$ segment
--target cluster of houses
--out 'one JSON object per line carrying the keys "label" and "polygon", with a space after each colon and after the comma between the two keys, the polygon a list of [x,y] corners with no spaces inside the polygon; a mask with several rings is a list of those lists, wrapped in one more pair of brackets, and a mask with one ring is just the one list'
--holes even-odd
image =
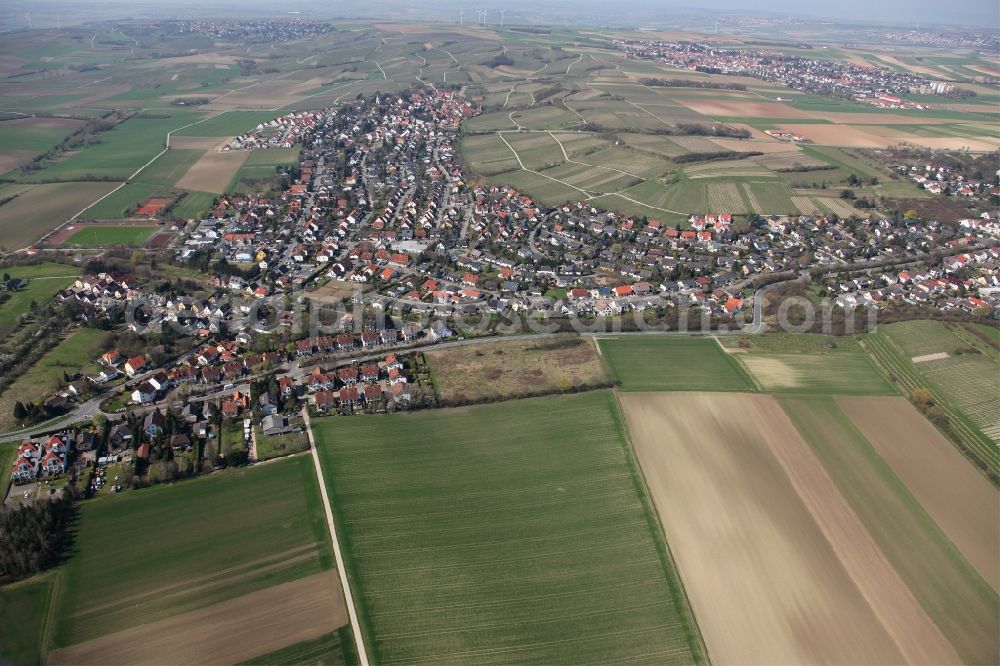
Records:
{"label": "cluster of houses", "polygon": [[324,112],[310,111],[300,111],[281,116],[265,123],[258,124],[253,131],[237,136],[222,148],[223,151],[238,150],[249,150],[273,147],[292,148],[296,143],[301,143],[303,139],[317,124],[323,120]]}
{"label": "cluster of houses", "polygon": [[58,476],[64,474],[67,468],[67,458],[70,447],[69,438],[65,435],[53,435],[41,441],[27,440],[21,443],[15,454],[15,458],[11,470],[11,477],[14,482],[19,483],[29,482],[41,476]]}
{"label": "cluster of houses", "polygon": [[317,366],[304,381],[309,394],[308,402],[320,413],[335,409],[350,411],[359,407],[376,408],[390,400],[398,405],[406,405],[411,399],[410,381],[402,357],[391,352],[380,362],[368,362],[363,364],[337,368],[328,372]]}
{"label": "cluster of houses", "polygon": [[615,47],[634,57],[658,60],[673,68],[694,70],[720,74],[753,77],[805,92],[848,97],[865,103],[896,108],[929,108],[925,105],[905,100],[901,97],[925,85],[927,81],[912,74],[879,67],[829,59],[813,59],[795,56],[773,50],[741,49],[722,48],[717,44],[706,42],[618,39],[611,42]]}
{"label": "cluster of houses", "polygon": [[992,196],[1000,196],[1000,189],[995,174],[989,179],[978,180],[970,179],[951,167],[926,164],[919,165],[913,164],[901,164],[894,167],[900,174],[908,178],[925,190],[936,195],[947,195],[961,199],[973,201],[986,201]]}
{"label": "cluster of houses", "polygon": [[297,19],[280,20],[272,19],[245,19],[235,20],[209,19],[199,20],[168,22],[161,27],[174,29],[181,34],[200,34],[223,40],[273,42],[282,42],[301,39],[314,38],[334,30],[330,23],[308,21]]}
{"label": "cluster of houses", "polygon": [[882,273],[876,276],[866,276],[842,280],[833,289],[835,304],[847,308],[881,306],[887,304],[931,305],[944,311],[953,311],[971,314],[1000,306],[1000,249],[990,248],[948,256],[938,264],[924,268]]}

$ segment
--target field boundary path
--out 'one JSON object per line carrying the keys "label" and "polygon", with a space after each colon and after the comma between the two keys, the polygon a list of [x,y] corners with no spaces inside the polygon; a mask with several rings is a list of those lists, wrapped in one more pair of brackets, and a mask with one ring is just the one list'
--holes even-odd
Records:
{"label": "field boundary path", "polygon": [[335,525],[331,506],[312,430],[307,406],[303,406],[302,413],[323,502],[327,522],[335,555],[336,564],[346,602],[352,630],[357,648],[360,666],[370,666],[366,648],[358,619],[355,605],[349,582]]}

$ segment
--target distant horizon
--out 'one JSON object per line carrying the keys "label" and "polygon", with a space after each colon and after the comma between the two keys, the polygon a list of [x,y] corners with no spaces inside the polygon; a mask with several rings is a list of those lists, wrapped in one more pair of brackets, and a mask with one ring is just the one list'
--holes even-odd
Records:
{"label": "distant horizon", "polygon": [[[885,0],[875,3],[858,0],[843,0],[838,6],[838,16],[831,15],[828,8],[811,6],[789,0],[704,0],[696,4],[686,0],[639,0],[611,9],[607,4],[585,0],[554,0],[540,6],[523,0],[504,0],[501,4],[508,12],[508,21],[534,21],[551,24],[633,27],[686,24],[704,18],[742,16],[785,16],[799,20],[830,21],[848,25],[867,22],[886,27],[955,27],[1000,32],[1000,3],[981,0],[963,0],[943,8],[939,3],[928,0]],[[434,22],[445,20],[463,7],[469,11],[484,4],[451,0],[439,4],[393,0],[376,3],[346,2],[333,6],[311,0],[292,1],[277,12],[273,4],[255,0],[207,3],[184,0],[169,3],[158,1],[136,3],[126,0],[104,0],[97,5],[81,0],[13,0],[0,13],[2,24],[16,29],[27,13],[33,14],[36,28],[55,27],[57,11],[68,25],[74,12],[93,21],[139,18],[184,18],[295,17],[320,20],[343,19],[397,19]]]}

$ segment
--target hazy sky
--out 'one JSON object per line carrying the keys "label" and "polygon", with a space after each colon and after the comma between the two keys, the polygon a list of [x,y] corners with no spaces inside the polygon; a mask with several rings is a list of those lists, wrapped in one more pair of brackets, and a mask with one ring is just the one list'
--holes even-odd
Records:
{"label": "hazy sky", "polygon": [[1,0],[0,5],[0,22],[20,26],[29,11],[39,26],[54,25],[58,16],[72,22],[153,16],[180,18],[242,16],[280,16],[296,10],[313,17],[390,17],[441,20],[456,14],[460,5],[468,12],[478,8],[504,8],[519,21],[578,22],[606,25],[676,24],[681,15],[689,15],[696,9],[704,17],[706,12],[739,13],[764,12],[788,15],[835,18],[850,22],[937,23],[1000,29],[1000,0],[839,0],[819,3],[814,0],[606,0],[335,0],[213,0]]}

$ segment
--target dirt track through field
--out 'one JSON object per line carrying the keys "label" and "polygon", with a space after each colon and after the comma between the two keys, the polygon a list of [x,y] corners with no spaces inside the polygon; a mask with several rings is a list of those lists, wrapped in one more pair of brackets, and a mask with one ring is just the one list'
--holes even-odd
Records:
{"label": "dirt track through field", "polygon": [[996,490],[906,399],[899,397],[859,398],[838,397],[837,402],[879,454],[975,569],[996,590],[1000,590],[1000,499]]}
{"label": "dirt track through field", "polygon": [[49,659],[49,664],[231,664],[251,659],[299,642],[317,638],[346,624],[347,618],[337,574],[331,570],[295,581],[275,586],[207,607],[91,640],[54,652]]}
{"label": "dirt track through field", "polygon": [[771,395],[683,393],[631,394],[621,395],[627,426],[712,659],[720,663],[957,663],[960,659],[890,565],[804,440]]}

